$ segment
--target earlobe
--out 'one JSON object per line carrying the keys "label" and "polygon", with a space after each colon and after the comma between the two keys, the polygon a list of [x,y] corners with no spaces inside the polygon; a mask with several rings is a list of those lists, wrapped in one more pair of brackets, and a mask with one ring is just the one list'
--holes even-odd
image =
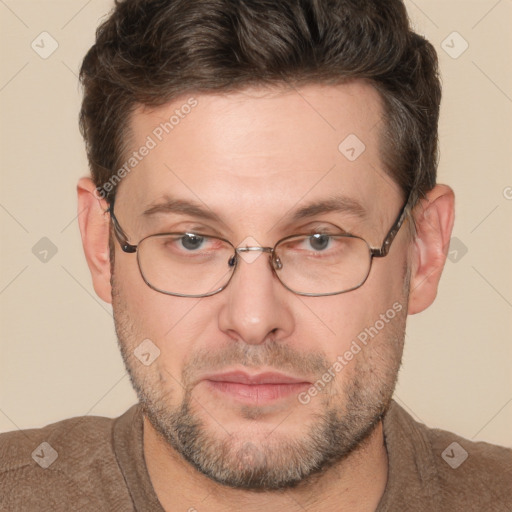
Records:
{"label": "earlobe", "polygon": [[439,282],[445,263],[454,221],[454,194],[452,189],[445,185],[436,185],[415,208],[414,214],[416,227],[416,235],[413,246],[408,314],[414,314],[422,311],[432,304],[436,296]]}
{"label": "earlobe", "polygon": [[111,303],[111,286],[110,281],[111,273],[110,269],[109,236],[110,222],[109,217],[105,212],[108,207],[107,201],[99,197],[96,192],[96,187],[90,178],[81,178],[77,184],[78,202],[78,219],[85,256],[91,273],[94,288],[98,296],[107,303]]}

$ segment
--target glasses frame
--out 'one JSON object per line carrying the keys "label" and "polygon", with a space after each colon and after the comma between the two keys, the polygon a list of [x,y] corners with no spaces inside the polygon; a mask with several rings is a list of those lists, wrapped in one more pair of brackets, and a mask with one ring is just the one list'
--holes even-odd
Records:
{"label": "glasses frame", "polygon": [[[373,259],[386,257],[389,252],[392,243],[398,233],[406,218],[407,212],[412,195],[411,191],[394,222],[385,237],[380,247],[373,247],[362,237],[347,233],[336,235],[352,238],[357,238],[365,242],[369,250],[370,260],[368,271],[364,279],[357,285],[349,289],[338,292],[320,293],[310,293],[298,292],[288,287],[281,279],[276,271],[283,267],[275,251],[276,247],[284,241],[299,236],[311,235],[312,233],[300,233],[284,237],[275,243],[273,247],[263,247],[257,246],[236,248],[229,240],[219,237],[212,237],[225,242],[233,248],[234,253],[228,264],[234,268],[227,282],[219,288],[205,294],[183,294],[170,292],[159,289],[147,281],[140,264],[137,249],[142,242],[148,238],[158,236],[184,234],[188,232],[155,233],[144,237],[135,245],[129,243],[127,235],[120,225],[114,213],[114,198],[105,212],[109,214],[113,223],[115,236],[124,253],[137,253],[137,262],[141,276],[146,284],[152,289],[163,294],[182,297],[199,298],[215,295],[226,288],[229,284],[238,266],[238,253],[258,251],[270,254],[270,261],[272,272],[286,289],[297,295],[315,297],[336,295],[349,292],[359,288],[366,282],[371,271]],[[190,232],[189,234],[208,237],[213,236],[200,233]]]}

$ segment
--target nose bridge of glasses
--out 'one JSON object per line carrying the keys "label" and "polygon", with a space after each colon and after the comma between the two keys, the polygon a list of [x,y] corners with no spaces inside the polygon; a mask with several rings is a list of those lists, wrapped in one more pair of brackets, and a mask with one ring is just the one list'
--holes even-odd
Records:
{"label": "nose bridge of glasses", "polygon": [[266,253],[270,253],[271,264],[274,268],[278,270],[282,268],[282,264],[279,258],[275,253],[274,248],[270,247],[254,246],[247,246],[243,247],[239,247],[235,248],[236,254],[242,253],[259,252]]}
{"label": "nose bridge of glasses", "polygon": [[244,252],[255,251],[259,251],[264,252],[273,253],[273,248],[269,247],[253,246],[248,246],[244,247],[239,247],[235,249],[237,253]]}

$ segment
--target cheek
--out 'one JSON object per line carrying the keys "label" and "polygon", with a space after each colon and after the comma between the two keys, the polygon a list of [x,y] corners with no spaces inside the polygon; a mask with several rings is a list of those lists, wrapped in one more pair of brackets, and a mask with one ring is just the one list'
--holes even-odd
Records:
{"label": "cheek", "polygon": [[378,334],[387,332],[390,327],[398,317],[398,313],[408,306],[403,292],[404,280],[404,270],[399,261],[394,269],[387,268],[383,271],[375,266],[363,286],[348,293],[335,296],[311,298],[306,303],[307,307],[304,313],[296,318],[304,318],[298,328],[305,333],[304,337],[317,345],[327,356],[330,361],[336,361],[338,356],[342,356],[348,351],[353,351],[354,341],[363,346]]}
{"label": "cheek", "polygon": [[180,324],[186,324],[182,321],[186,317],[193,304],[185,299],[163,294],[152,289],[144,281],[139,270],[135,254],[124,257],[116,255],[114,278],[115,289],[121,299],[122,305],[130,321],[134,325],[148,337],[152,337],[159,340],[164,338],[174,330],[181,328]]}
{"label": "cheek", "polygon": [[129,327],[125,335],[125,341],[134,347],[147,338],[159,348],[158,365],[162,370],[161,374],[167,373],[179,380],[184,362],[204,341],[205,333],[210,333],[210,339],[214,339],[215,313],[204,299],[177,297],[163,294],[152,289],[144,282],[137,267],[123,261],[116,268],[114,284],[117,298],[114,302],[118,318]]}

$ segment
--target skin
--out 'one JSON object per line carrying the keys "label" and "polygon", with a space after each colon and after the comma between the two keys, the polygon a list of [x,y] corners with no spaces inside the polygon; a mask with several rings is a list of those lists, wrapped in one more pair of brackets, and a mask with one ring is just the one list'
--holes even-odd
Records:
{"label": "skin", "polygon": [[[144,449],[148,471],[159,500],[166,511],[196,509],[200,511],[271,510],[325,510],[375,511],[387,483],[387,457],[380,418],[392,396],[402,354],[406,315],[421,312],[434,301],[453,225],[454,196],[449,186],[437,185],[414,209],[416,236],[412,238],[406,223],[399,232],[387,257],[375,259],[365,285],[348,293],[324,297],[297,296],[282,286],[269,267],[268,256],[262,254],[250,263],[242,260],[226,290],[203,299],[167,296],[150,289],[141,278],[135,255],[123,253],[116,241],[113,277],[109,260],[107,203],[94,194],[95,186],[88,177],[78,183],[79,219],[85,253],[97,295],[113,306],[120,347],[132,381],[147,412],[144,422]],[[223,95],[194,95],[199,104],[119,184],[115,212],[132,245],[151,233],[170,231],[213,230],[237,246],[250,235],[263,246],[273,246],[280,238],[318,226],[338,227],[365,238],[372,247],[379,247],[402,206],[404,196],[382,167],[379,152],[379,133],[382,110],[379,95],[370,85],[358,81],[336,86],[311,85],[295,90],[250,89]],[[360,333],[373,324],[396,303],[403,308],[307,405],[292,396],[267,404],[243,404],[211,389],[200,377],[211,370],[281,371],[313,384]],[[220,217],[220,222],[166,214],[157,215],[149,222],[141,220],[142,211],[166,193],[205,205]],[[330,211],[289,226],[289,213],[311,201],[328,197],[337,192],[361,202],[367,214],[363,217]],[[186,101],[188,96],[156,109],[138,108],[130,119],[130,148],[139,148],[154,129]],[[248,467],[257,475],[272,471],[274,483],[282,475],[280,491],[252,480],[221,482],[218,475],[238,475]],[[194,465],[186,454],[187,447],[176,438],[176,429],[183,420],[196,421],[194,432],[201,434],[189,448],[199,456]],[[338,144],[353,132],[367,148],[353,163],[338,151]],[[141,365],[132,352],[147,337],[160,349],[160,356],[149,366]],[[323,447],[310,442],[315,432],[322,438],[334,434],[321,472],[307,467]],[[302,463],[305,469],[293,483],[283,476],[288,468]],[[322,423],[331,414],[331,429],[322,430]]]}

